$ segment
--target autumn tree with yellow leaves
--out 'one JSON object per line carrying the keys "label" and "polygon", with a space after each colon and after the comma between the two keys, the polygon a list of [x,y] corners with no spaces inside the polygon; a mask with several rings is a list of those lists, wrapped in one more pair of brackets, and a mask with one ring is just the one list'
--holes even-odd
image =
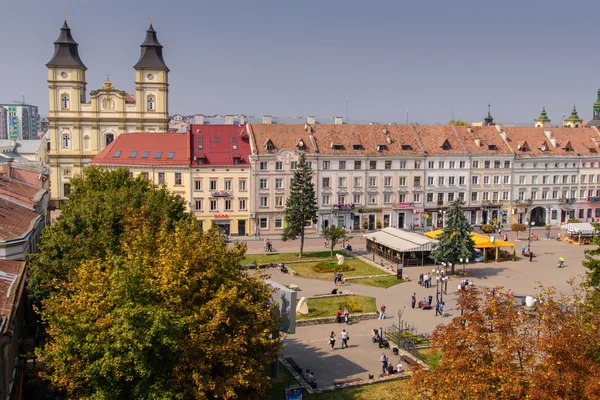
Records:
{"label": "autumn tree with yellow leaves", "polygon": [[122,229],[117,250],[98,253],[70,269],[41,303],[41,311],[49,336],[42,353],[46,363],[47,377],[55,387],[65,390],[72,399],[263,399],[270,382],[264,376],[265,366],[274,361],[281,347],[280,338],[274,332],[279,321],[271,301],[271,291],[264,283],[260,275],[250,275],[239,267],[246,249],[245,244],[237,244],[230,250],[216,228],[203,233],[194,217],[175,220],[154,218],[157,207],[143,204],[139,209],[131,211],[118,222]]}
{"label": "autumn tree with yellow leaves", "polygon": [[432,372],[417,367],[409,381],[408,389],[412,397],[420,399],[578,399],[600,399],[600,317],[596,295],[590,296],[583,285],[577,287],[572,283],[573,291],[570,295],[558,294],[552,289],[543,288],[534,310],[526,309],[516,303],[513,295],[501,287],[479,290],[475,288],[460,292],[459,306],[464,314],[456,317],[447,325],[439,325],[431,335],[436,349],[443,354],[438,366]]}

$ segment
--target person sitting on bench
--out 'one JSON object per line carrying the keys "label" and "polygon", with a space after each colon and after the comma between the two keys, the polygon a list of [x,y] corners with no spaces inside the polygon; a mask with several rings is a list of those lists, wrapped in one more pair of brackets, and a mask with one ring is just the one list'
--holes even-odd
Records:
{"label": "person sitting on bench", "polygon": [[280,262],[278,266],[281,273],[288,273],[288,269],[287,268],[283,262]]}
{"label": "person sitting on bench", "polygon": [[351,251],[352,251],[352,247],[349,243],[346,247],[346,250]]}

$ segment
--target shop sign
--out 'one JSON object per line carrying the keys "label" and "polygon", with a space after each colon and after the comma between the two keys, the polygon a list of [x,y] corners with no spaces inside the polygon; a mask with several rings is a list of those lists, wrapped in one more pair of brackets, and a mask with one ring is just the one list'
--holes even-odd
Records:
{"label": "shop sign", "polygon": [[407,208],[415,206],[413,202],[398,202],[397,207],[400,208]]}
{"label": "shop sign", "polygon": [[420,214],[424,213],[424,209],[414,209],[413,212],[415,214]]}
{"label": "shop sign", "polygon": [[214,219],[228,219],[229,217],[229,215],[227,214],[216,214],[212,217],[214,217]]}
{"label": "shop sign", "polygon": [[358,210],[358,213],[367,213],[380,212],[383,210],[380,208],[363,208]]}
{"label": "shop sign", "polygon": [[212,197],[230,197],[231,195],[231,194],[225,191],[217,191],[212,193]]}

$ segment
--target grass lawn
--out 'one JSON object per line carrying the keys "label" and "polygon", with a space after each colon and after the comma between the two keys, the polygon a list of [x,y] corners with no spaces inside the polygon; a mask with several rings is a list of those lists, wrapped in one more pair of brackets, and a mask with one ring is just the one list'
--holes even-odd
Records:
{"label": "grass lawn", "polygon": [[367,278],[355,279],[348,281],[348,283],[365,285],[378,287],[387,288],[403,282],[403,280],[398,280],[393,274],[389,276],[385,276],[373,278]]}
{"label": "grass lawn", "polygon": [[419,354],[422,360],[428,365],[430,369],[434,369],[438,364],[442,356],[442,355],[439,351],[435,351],[430,348],[425,349],[419,350]]}
{"label": "grass lawn", "polygon": [[344,296],[321,298],[314,298],[308,299],[309,315],[304,315],[297,313],[297,320],[302,320],[314,318],[329,317],[335,316],[340,304],[350,300],[354,301],[359,306],[362,311],[356,311],[354,312],[350,311],[350,318],[352,314],[374,312],[376,311],[375,298],[364,296],[351,295],[349,296]]}
{"label": "grass lawn", "polygon": [[[386,272],[376,267],[370,265],[357,258],[345,258],[345,264],[350,266],[355,269],[352,271],[347,271],[343,272],[344,277],[377,275],[388,276]],[[296,271],[298,275],[304,278],[327,280],[330,280],[333,284],[333,273],[328,272],[320,273],[314,271],[312,267],[318,263],[315,262],[304,263],[290,264],[289,267]]]}
{"label": "grass lawn", "polygon": [[[382,400],[403,399],[399,393],[395,393],[395,390],[401,389],[405,385],[406,381],[402,380],[400,381],[392,381],[335,391],[313,395],[304,394],[304,399],[319,400]],[[272,380],[272,387],[268,394],[267,400],[278,400],[283,399],[285,389],[297,384],[295,380],[285,367],[279,363],[280,379],[276,380]]]}
{"label": "grass lawn", "polygon": [[[302,258],[298,258],[298,253],[274,253],[266,254],[262,253],[258,254],[246,254],[246,258],[240,263],[243,265],[247,265],[255,261],[259,264],[272,262],[274,263],[294,261],[299,261],[304,259],[308,260],[325,259],[330,259],[330,251],[321,251],[319,252],[305,252]],[[335,255],[340,254],[345,254],[340,251],[334,251],[334,257],[333,260],[336,260]]]}

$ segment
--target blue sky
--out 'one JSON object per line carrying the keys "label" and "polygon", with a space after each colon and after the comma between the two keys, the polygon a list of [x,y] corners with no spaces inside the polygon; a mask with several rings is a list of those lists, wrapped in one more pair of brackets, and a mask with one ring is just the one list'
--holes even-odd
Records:
{"label": "blue sky", "polygon": [[406,122],[406,108],[411,122],[423,123],[447,122],[452,116],[470,121],[483,119],[489,102],[497,122],[531,123],[544,105],[555,124],[576,104],[582,118],[589,119],[600,81],[597,17],[600,12],[600,1],[469,1],[465,0],[441,1],[335,1],[311,0],[299,1],[103,0],[22,0],[3,3],[0,30],[3,40],[3,60],[0,64],[0,102],[10,102],[25,96],[27,102],[39,105],[43,114],[47,112],[46,62],[51,58],[65,9],[74,38],[80,43],[80,55],[87,67],[88,90],[100,87],[108,72],[116,88],[134,92],[134,66],[151,14],[170,72],[170,113],[270,115],[284,117],[314,115],[324,118],[345,115],[345,96],[348,96],[350,122]]}

